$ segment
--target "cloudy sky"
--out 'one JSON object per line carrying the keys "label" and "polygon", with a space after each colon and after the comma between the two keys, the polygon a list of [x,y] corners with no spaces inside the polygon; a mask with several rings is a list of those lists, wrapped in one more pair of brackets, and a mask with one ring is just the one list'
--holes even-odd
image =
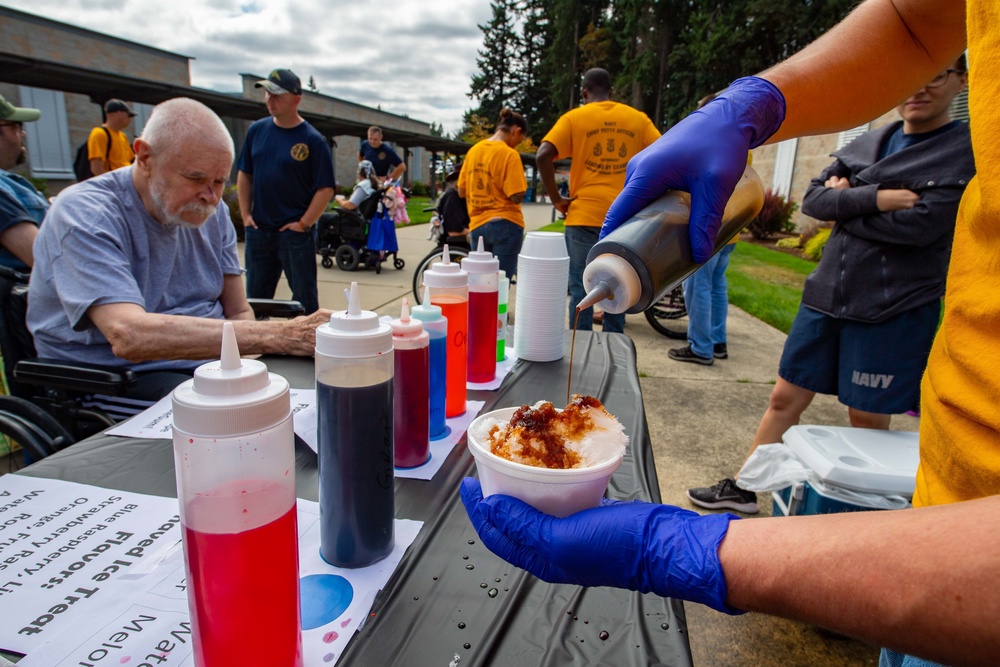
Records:
{"label": "cloudy sky", "polygon": [[488,22],[491,11],[487,0],[3,0],[3,5],[191,57],[192,85],[228,93],[240,89],[240,72],[265,75],[275,67],[290,67],[306,84],[312,75],[321,93],[443,125],[449,133],[459,129],[463,112],[473,104],[467,94],[483,37],[478,25]]}

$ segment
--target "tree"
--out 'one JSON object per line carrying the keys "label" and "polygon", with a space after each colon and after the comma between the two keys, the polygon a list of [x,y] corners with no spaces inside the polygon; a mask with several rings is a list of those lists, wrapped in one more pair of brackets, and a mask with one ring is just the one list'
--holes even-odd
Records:
{"label": "tree", "polygon": [[307,86],[308,90],[314,93],[318,93],[320,92],[317,86],[315,81],[314,76],[310,75]]}
{"label": "tree", "polygon": [[478,51],[477,65],[480,71],[472,77],[470,97],[480,102],[475,114],[489,118],[498,118],[503,107],[513,103],[515,97],[514,88],[516,81],[516,63],[520,49],[521,41],[514,29],[513,16],[515,12],[514,0],[493,0],[491,4],[493,15],[488,24],[478,26],[484,33],[484,47]]}

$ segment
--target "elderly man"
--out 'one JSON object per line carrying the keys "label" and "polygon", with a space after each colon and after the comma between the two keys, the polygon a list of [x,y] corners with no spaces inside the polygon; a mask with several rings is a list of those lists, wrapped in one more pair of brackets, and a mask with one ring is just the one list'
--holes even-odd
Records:
{"label": "elderly man", "polygon": [[35,244],[36,265],[30,284],[27,320],[40,357],[87,362],[134,369],[140,380],[131,397],[154,401],[185,379],[202,360],[219,356],[223,320],[233,320],[241,353],[313,354],[316,326],[327,320],[329,311],[287,321],[256,322],[244,292],[233,224],[221,196],[234,159],[233,140],[217,115],[199,102],[180,97],[157,105],[136,144],[136,163],[66,189],[55,202]]}
{"label": "elderly man", "polygon": [[28,156],[23,142],[24,134],[23,123],[37,121],[42,113],[37,109],[16,107],[0,95],[0,265],[27,272],[34,264],[32,247],[40,225],[49,207],[47,200],[27,179],[8,170],[24,163]]}

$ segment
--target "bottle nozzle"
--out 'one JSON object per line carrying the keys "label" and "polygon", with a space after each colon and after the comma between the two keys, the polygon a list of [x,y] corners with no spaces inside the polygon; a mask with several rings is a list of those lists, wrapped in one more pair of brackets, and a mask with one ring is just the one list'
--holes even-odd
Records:
{"label": "bottle nozzle", "polygon": [[484,237],[480,236],[478,240],[477,251],[481,253],[485,253],[484,244]]}
{"label": "bottle nozzle", "polygon": [[577,312],[581,311],[593,306],[601,301],[614,297],[614,289],[607,282],[602,280],[596,283],[594,287],[578,304],[576,308]]}
{"label": "bottle nozzle", "polygon": [[222,371],[236,370],[241,368],[241,361],[233,323],[226,320],[223,325],[220,367]]}
{"label": "bottle nozzle", "polygon": [[407,324],[410,320],[410,313],[408,301],[408,298],[404,297],[402,301],[400,321]]}
{"label": "bottle nozzle", "polygon": [[450,265],[450,257],[449,246],[446,242],[443,246],[442,254],[441,263],[445,265]]}
{"label": "bottle nozzle", "polygon": [[362,312],[360,305],[360,297],[357,282],[352,282],[349,291],[347,291],[348,302],[347,316],[359,316]]}
{"label": "bottle nozzle", "polygon": [[431,301],[429,291],[429,287],[425,284],[424,286],[421,304],[427,306],[431,305]]}

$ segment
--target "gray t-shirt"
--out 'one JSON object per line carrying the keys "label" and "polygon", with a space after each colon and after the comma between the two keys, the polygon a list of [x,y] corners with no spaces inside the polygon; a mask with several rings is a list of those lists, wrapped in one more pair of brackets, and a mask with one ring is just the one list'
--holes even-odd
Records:
{"label": "gray t-shirt", "polygon": [[66,189],[55,200],[34,245],[35,264],[29,287],[27,321],[39,357],[71,361],[75,360],[142,371],[198,367],[203,361],[152,361],[133,364],[114,356],[106,338],[85,314],[90,306],[114,303],[136,303],[148,312],[222,319],[224,315],[220,300],[225,275],[241,275],[235,232],[227,206],[221,200],[215,213],[199,228],[168,228],[153,219],[145,209],[132,182],[132,166],[98,176]]}
{"label": "gray t-shirt", "polygon": [[357,183],[349,199],[355,206],[359,206],[371,196],[375,191],[371,184],[370,179],[366,178]]}

